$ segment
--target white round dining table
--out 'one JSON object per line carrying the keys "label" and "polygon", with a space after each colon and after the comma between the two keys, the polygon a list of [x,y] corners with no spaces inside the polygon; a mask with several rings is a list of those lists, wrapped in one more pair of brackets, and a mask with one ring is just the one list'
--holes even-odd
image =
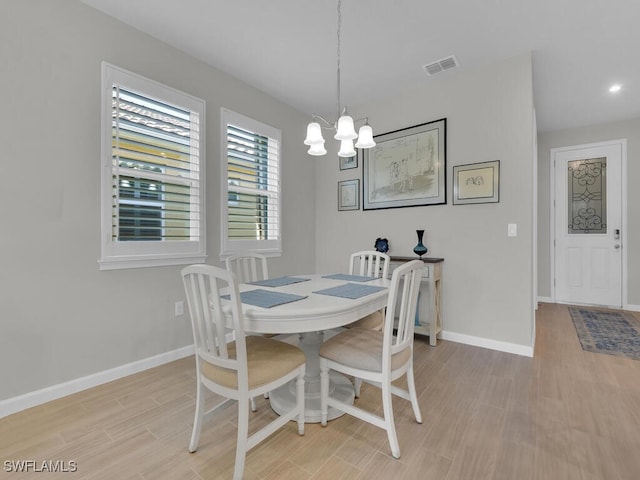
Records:
{"label": "white round dining table", "polygon": [[[306,356],[305,395],[305,422],[310,423],[319,423],[321,418],[320,407],[320,384],[319,351],[325,337],[333,329],[344,326],[385,307],[387,303],[389,280],[380,278],[361,283],[365,285],[386,288],[356,299],[344,298],[315,293],[320,290],[343,285],[348,281],[325,278],[326,274],[315,274],[311,275],[290,275],[308,280],[279,287],[269,287],[246,284],[239,284],[240,293],[258,288],[266,290],[304,296],[304,299],[269,308],[259,307],[243,303],[242,307],[246,332],[274,334],[297,334],[299,347],[303,350]],[[331,372],[329,395],[347,403],[354,403],[354,388],[348,378],[336,372]],[[278,414],[289,410],[295,405],[295,381],[269,393],[272,407]],[[330,408],[328,418],[333,419],[343,415],[340,411]]]}

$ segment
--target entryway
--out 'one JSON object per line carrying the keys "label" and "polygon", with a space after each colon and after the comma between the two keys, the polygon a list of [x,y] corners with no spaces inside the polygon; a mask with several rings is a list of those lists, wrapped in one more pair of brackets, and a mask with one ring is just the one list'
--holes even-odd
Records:
{"label": "entryway", "polygon": [[559,303],[584,304],[622,308],[625,288],[625,232],[626,193],[623,182],[626,165],[626,139],[606,142],[551,149],[552,205],[552,292],[554,300]]}

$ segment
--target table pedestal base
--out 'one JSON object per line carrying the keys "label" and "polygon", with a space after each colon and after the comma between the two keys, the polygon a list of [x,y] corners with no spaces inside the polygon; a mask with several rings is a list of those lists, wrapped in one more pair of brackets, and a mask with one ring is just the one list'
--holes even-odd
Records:
{"label": "table pedestal base", "polygon": [[[299,346],[304,352],[307,358],[305,380],[305,423],[321,423],[319,351],[324,336],[322,332],[309,332],[300,335]],[[272,409],[279,414],[289,411],[296,405],[296,389],[295,380],[270,392],[270,401]],[[353,386],[347,377],[336,372],[330,372],[329,396],[345,403],[353,404],[355,396]],[[343,412],[329,407],[328,421],[342,416]]]}
{"label": "table pedestal base", "polygon": [[[272,409],[279,414],[289,411],[296,405],[295,385],[295,381],[285,385],[280,387],[270,393],[270,400]],[[307,382],[305,384],[305,423],[321,423],[320,389],[319,381],[316,386]],[[330,372],[330,378],[329,395],[334,398],[343,402],[352,404],[354,401],[354,389],[352,383],[344,376],[335,372]],[[332,420],[343,415],[345,413],[331,407],[328,410],[328,420]]]}

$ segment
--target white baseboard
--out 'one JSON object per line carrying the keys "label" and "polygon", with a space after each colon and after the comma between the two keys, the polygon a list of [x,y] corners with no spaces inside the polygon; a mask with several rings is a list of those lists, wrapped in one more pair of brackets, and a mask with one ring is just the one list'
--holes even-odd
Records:
{"label": "white baseboard", "polygon": [[442,331],[442,339],[464,344],[476,346],[485,348],[529,357],[533,357],[533,346],[529,346],[497,341],[481,337],[478,337],[446,331]]}
{"label": "white baseboard", "polygon": [[[568,302],[558,301],[554,302],[550,299],[539,297],[538,300],[539,302],[554,303],[565,305],[572,305],[585,306],[589,307],[589,306],[606,308],[615,309],[620,309],[620,307],[602,305],[582,303]],[[640,305],[628,304],[622,304],[622,310],[629,311],[636,311],[640,312]]]}
{"label": "white baseboard", "polygon": [[167,363],[189,356],[194,354],[194,346],[190,345],[179,349],[167,352],[124,365],[76,379],[15,397],[0,401],[0,418],[4,417],[23,410],[90,388]]}
{"label": "white baseboard", "polygon": [[546,297],[538,296],[538,297],[537,301],[541,303],[553,303],[552,298],[550,297]]}

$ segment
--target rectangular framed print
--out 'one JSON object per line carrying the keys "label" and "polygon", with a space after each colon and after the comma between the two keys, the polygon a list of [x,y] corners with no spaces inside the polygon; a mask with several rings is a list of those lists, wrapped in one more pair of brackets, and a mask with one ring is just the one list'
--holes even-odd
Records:
{"label": "rectangular framed print", "polygon": [[344,170],[356,168],[358,167],[358,164],[357,155],[352,156],[354,157],[338,157],[339,161],[339,166],[340,170]]}
{"label": "rectangular framed print", "polygon": [[375,136],[376,146],[370,149],[363,150],[363,210],[446,204],[446,118],[442,119]]}
{"label": "rectangular framed print", "polygon": [[360,179],[355,179],[338,182],[338,211],[355,210],[359,210],[360,207],[359,202],[360,195],[359,190]]}
{"label": "rectangular framed print", "polygon": [[500,160],[464,165],[453,167],[453,204],[464,204],[495,203],[499,203],[499,180]]}

